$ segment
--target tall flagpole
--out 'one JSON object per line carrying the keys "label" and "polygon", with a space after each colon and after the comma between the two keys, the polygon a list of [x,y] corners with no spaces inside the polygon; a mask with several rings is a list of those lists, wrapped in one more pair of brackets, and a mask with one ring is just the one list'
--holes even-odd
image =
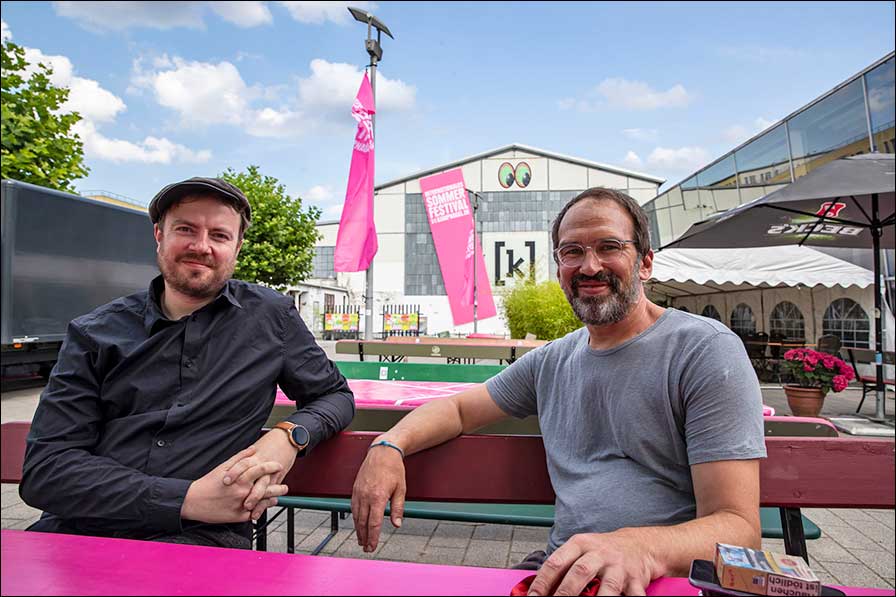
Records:
{"label": "tall flagpole", "polygon": [[[349,11],[357,21],[367,24],[368,28],[365,46],[371,60],[369,66],[371,74],[370,81],[374,103],[376,107],[376,72],[378,61],[382,59],[381,33],[385,32],[389,37],[394,38],[389,30],[384,24],[371,14],[358,8],[348,7]],[[365,315],[364,338],[368,340],[373,339],[374,308],[373,281],[373,261],[372,259],[366,271],[365,298]],[[374,112],[371,117],[373,148],[376,148],[375,123],[376,113]],[[375,40],[371,37],[373,27],[378,32]]]}

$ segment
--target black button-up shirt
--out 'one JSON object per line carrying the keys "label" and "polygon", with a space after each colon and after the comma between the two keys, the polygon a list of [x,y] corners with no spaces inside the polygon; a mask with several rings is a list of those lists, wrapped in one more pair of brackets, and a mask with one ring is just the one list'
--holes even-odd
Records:
{"label": "black button-up shirt", "polygon": [[29,434],[20,493],[27,503],[45,511],[42,529],[53,530],[53,521],[71,533],[145,535],[182,531],[180,512],[189,484],[256,440],[271,411],[278,385],[299,407],[287,420],[306,426],[311,436],[308,450],[347,427],[354,414],[354,399],[345,379],[314,340],[288,297],[259,286],[231,279],[213,302],[176,322],[166,318],[159,307],[163,280],[158,276],[148,291],[121,298],[71,322],[55,369],[41,397]]}

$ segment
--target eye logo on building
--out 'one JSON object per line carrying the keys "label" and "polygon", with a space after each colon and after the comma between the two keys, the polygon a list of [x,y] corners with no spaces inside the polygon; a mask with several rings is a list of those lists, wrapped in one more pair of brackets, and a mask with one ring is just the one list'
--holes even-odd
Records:
{"label": "eye logo on building", "polygon": [[503,162],[500,167],[498,174],[499,182],[503,188],[510,188],[515,181],[518,186],[522,188],[527,187],[531,180],[531,167],[525,162],[520,162],[514,167],[510,162]]}

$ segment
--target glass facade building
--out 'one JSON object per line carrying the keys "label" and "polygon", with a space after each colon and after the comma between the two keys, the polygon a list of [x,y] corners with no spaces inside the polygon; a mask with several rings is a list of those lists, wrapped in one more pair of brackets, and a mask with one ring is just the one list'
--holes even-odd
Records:
{"label": "glass facade building", "polygon": [[693,224],[715,214],[763,196],[785,185],[830,161],[841,157],[871,152],[894,153],[894,122],[896,118],[896,99],[894,95],[894,53],[887,56],[808,105],[792,114],[659,195],[644,206],[649,218],[653,245],[662,246],[677,238]]}

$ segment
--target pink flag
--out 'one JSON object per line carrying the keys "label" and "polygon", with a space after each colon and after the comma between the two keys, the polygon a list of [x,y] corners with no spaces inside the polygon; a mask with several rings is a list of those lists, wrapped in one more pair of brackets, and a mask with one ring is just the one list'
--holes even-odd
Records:
{"label": "pink flag", "polygon": [[366,71],[352,109],[352,115],[358,122],[346,194],[334,254],[335,272],[354,272],[367,270],[378,248],[378,244],[374,220],[374,146],[372,116],[375,112],[373,93]]}
{"label": "pink flag", "polygon": [[477,319],[484,319],[495,316],[496,312],[489,279],[481,249],[475,238],[471,208],[461,169],[456,169],[422,178],[420,184],[424,203],[454,323],[460,325],[474,321],[474,269],[476,278],[475,293],[478,298]]}

